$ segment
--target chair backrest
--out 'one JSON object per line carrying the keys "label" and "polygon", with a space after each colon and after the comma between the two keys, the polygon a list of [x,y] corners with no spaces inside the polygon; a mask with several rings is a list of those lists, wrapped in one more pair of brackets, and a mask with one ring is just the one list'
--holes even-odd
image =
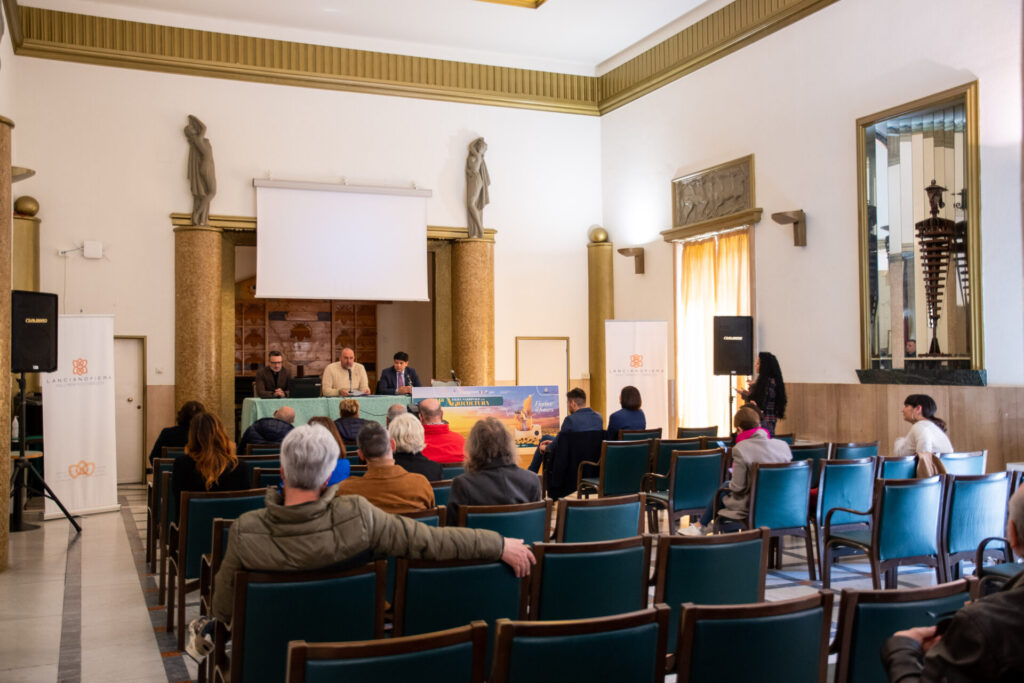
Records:
{"label": "chair backrest", "polygon": [[447,506],[453,480],[447,479],[445,480],[439,480],[430,482],[434,492],[435,501],[436,505],[442,505]]}
{"label": "chair backrest", "polygon": [[649,470],[653,445],[653,439],[634,441],[603,441],[600,459],[599,496],[613,496],[640,492],[643,478]]}
{"label": "chair backrest", "polygon": [[558,508],[555,538],[557,542],[574,543],[583,543],[613,540],[634,537],[643,533],[643,513],[645,506],[645,498],[643,494],[630,495],[592,499],[562,499],[558,501]]}
{"label": "chair backrest", "polygon": [[718,435],[718,426],[711,426],[707,427],[677,427],[676,439],[701,436],[708,437],[714,437]]}
{"label": "chair backrest", "polygon": [[843,443],[833,442],[829,444],[831,451],[829,457],[831,459],[858,459],[868,457],[874,458],[879,455],[878,451],[879,441],[874,442],[850,443]]}
{"label": "chair backrest", "polygon": [[[699,606],[689,603],[683,605],[677,651],[679,683],[706,681],[816,681],[824,683],[827,675],[827,664],[833,595],[830,591],[821,591],[817,594],[791,600],[736,606]],[[737,650],[737,643],[742,643],[742,649]]]}
{"label": "chair backrest", "polygon": [[488,529],[496,532],[504,537],[521,538],[527,544],[546,541],[549,533],[553,503],[549,498],[539,501],[519,504],[501,505],[469,506],[459,505],[457,526],[478,529]]}
{"label": "chair backrest", "polygon": [[795,433],[789,433],[787,434],[775,434],[772,438],[783,441],[787,442],[791,447],[795,442]]}
{"label": "chair backrest", "polygon": [[1018,470],[1009,472],[1011,478],[1010,487],[1010,495],[1012,496],[1020,486],[1022,481],[1024,481],[1024,470]]}
{"label": "chair backrest", "polygon": [[837,650],[836,683],[870,683],[887,680],[887,675],[882,665],[879,653],[883,644],[894,632],[912,627],[931,625],[936,622],[936,617],[960,609],[969,597],[970,579],[922,588],[891,590],[843,590],[841,595],[835,644]]}
{"label": "chair backrest", "polygon": [[722,447],[704,450],[681,452],[677,451],[673,453],[669,476],[670,488],[669,495],[673,510],[694,510],[705,507],[722,483],[723,477],[725,453]]}
{"label": "chair backrest", "polygon": [[167,459],[168,458],[172,460],[176,457],[185,453],[185,446],[163,446],[161,449],[161,454],[159,457]]}
{"label": "chair backrest", "polygon": [[234,519],[215,518],[212,523],[212,541],[210,557],[211,559],[211,570],[212,576],[215,576],[225,555],[227,548],[230,529],[233,524]]}
{"label": "chair backrest", "polygon": [[280,443],[275,444],[247,444],[245,455],[280,455]]}
{"label": "chair backrest", "polygon": [[557,680],[570,681],[628,681],[662,683],[665,677],[664,661],[667,648],[667,629],[669,611],[666,605],[658,605],[653,608],[607,617],[548,623],[534,621],[518,622],[502,619],[498,621],[494,663],[490,679],[491,683],[528,683]]}
{"label": "chair backrest", "polygon": [[812,468],[811,473],[812,481],[817,482],[820,468],[819,461],[829,458],[829,444],[825,443],[814,443],[810,444],[801,444],[791,446],[791,450],[794,461],[810,460],[812,464]]}
{"label": "chair backrest", "polygon": [[356,458],[357,463],[358,465],[358,455],[355,455],[359,449],[358,444],[355,442],[343,441],[344,446],[346,455],[351,455]]}
{"label": "chair backrest", "polygon": [[[554,454],[545,459],[545,482],[547,495],[553,499],[562,497],[575,491],[577,487],[577,475],[580,463],[584,461],[596,462],[600,460],[605,434],[604,430],[560,433],[556,442]],[[597,468],[584,467],[584,477],[597,476]]]}
{"label": "chair backrest", "polygon": [[618,440],[623,441],[654,439],[660,439],[662,435],[662,428],[636,430],[620,429],[618,435]]}
{"label": "chair backrest", "polygon": [[1003,535],[1006,526],[1009,481],[1008,474],[1004,471],[989,474],[975,475],[947,475],[945,485],[945,501],[941,537],[944,550],[949,554],[974,552],[981,541],[989,537]]}
{"label": "chair backrest", "polygon": [[571,544],[543,543],[535,544],[533,548],[537,563],[532,572],[530,612],[532,619],[543,620],[581,619],[629,612],[646,607],[651,538],[638,536],[630,539],[592,543],[575,543]]}
{"label": "chair backrest", "polygon": [[876,477],[882,479],[911,479],[915,477],[916,473],[916,463],[917,459],[916,455],[908,455],[904,456],[879,456],[877,463],[877,470]]}
{"label": "chair backrest", "polygon": [[939,458],[945,467],[948,474],[955,475],[980,475],[985,473],[987,451],[983,450],[981,451],[952,453],[944,454],[940,454]]}
{"label": "chair backrest", "polygon": [[[172,471],[168,470],[160,471],[159,488],[159,526],[161,530],[161,536],[165,544],[168,538],[167,531],[168,526],[178,522],[179,512],[180,498],[171,494],[171,487]],[[155,490],[154,495],[157,495]]]}
{"label": "chair backrest", "polygon": [[755,463],[751,468],[751,494],[748,521],[749,528],[764,527],[775,529],[803,527],[807,525],[810,485],[810,462],[805,460],[786,463]]}
{"label": "chair backrest", "polygon": [[880,560],[934,555],[938,554],[938,542],[943,483],[941,474],[924,479],[876,480],[872,521],[872,545]]}
{"label": "chair backrest", "polygon": [[465,473],[465,465],[451,465],[443,467],[443,479],[453,479],[458,476]]}
{"label": "chair backrest", "polygon": [[401,516],[414,519],[429,526],[438,527],[445,526],[446,516],[446,508],[442,504],[433,508],[403,513]]}
{"label": "chair backrest", "polygon": [[363,464],[359,465],[350,465],[350,477],[361,477],[365,475],[368,469],[368,465]]}
{"label": "chair backrest", "polygon": [[281,468],[276,468],[254,467],[252,470],[252,487],[255,488],[274,486],[281,482]]}
{"label": "chair backrest", "polygon": [[237,519],[242,513],[265,507],[265,489],[250,489],[239,491],[213,492],[181,492],[180,504],[178,560],[183,567],[186,579],[199,578],[202,555],[211,551],[212,543],[212,523],[214,518]]}
{"label": "chair backrest", "polygon": [[[673,451],[689,451],[700,450],[704,448],[704,437],[692,437],[683,439],[656,439],[654,443],[655,460],[652,472],[667,476],[670,470]],[[657,490],[667,490],[669,484],[660,482]]]}
{"label": "chair backrest", "polygon": [[163,490],[161,484],[163,472],[171,473],[173,469],[174,457],[165,457],[163,458],[156,458],[152,461],[153,473],[153,482],[152,517],[154,522],[162,522],[160,516],[162,503]]}
{"label": "chair backrest", "polygon": [[[857,459],[837,460],[825,460],[820,462],[820,472],[817,485],[818,489],[815,520],[819,528],[823,526],[826,514],[834,508],[848,508],[869,513],[872,507],[875,475],[877,464],[874,456]],[[869,518],[840,511],[834,514],[831,520],[833,526],[854,523],[867,523]]]}
{"label": "chair backrest", "polygon": [[250,469],[258,467],[265,468],[280,468],[280,454],[272,455],[250,455],[238,456],[238,460],[245,463]]}
{"label": "chair backrest", "polygon": [[692,537],[662,535],[657,538],[654,602],[667,604],[672,611],[669,626],[669,643],[676,643],[680,605],[686,602],[705,605],[757,603],[764,600],[766,576],[769,548],[769,529],[764,528],[721,535]]}
{"label": "chair backrest", "polygon": [[265,681],[277,683],[285,679],[288,641],[301,640],[319,642],[368,640],[383,637],[385,561],[378,561],[349,571],[320,570],[315,572],[261,573],[239,571],[236,575],[232,629],[231,681]]}
{"label": "chair backrest", "polygon": [[356,642],[334,643],[308,643],[304,641],[294,641],[288,644],[287,679],[288,683],[324,683],[338,681],[416,681],[420,683],[451,683],[455,681],[467,681],[471,683],[484,683],[486,672],[484,653],[487,642],[487,625],[481,622],[474,622],[467,625],[425,635]]}

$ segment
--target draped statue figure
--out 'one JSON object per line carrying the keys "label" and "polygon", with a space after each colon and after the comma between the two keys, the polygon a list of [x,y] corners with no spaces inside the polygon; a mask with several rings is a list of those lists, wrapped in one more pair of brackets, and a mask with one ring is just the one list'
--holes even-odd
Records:
{"label": "draped statue figure", "polygon": [[188,115],[188,123],[183,131],[189,143],[188,176],[193,202],[192,221],[193,225],[208,225],[209,219],[210,204],[216,193],[216,184],[214,163],[211,142],[205,137],[206,127],[195,115]]}
{"label": "draped statue figure", "polygon": [[482,213],[483,209],[489,202],[488,188],[490,181],[484,157],[487,147],[483,137],[479,137],[470,143],[466,164],[466,189],[467,221],[468,237],[473,238],[480,238],[484,237]]}

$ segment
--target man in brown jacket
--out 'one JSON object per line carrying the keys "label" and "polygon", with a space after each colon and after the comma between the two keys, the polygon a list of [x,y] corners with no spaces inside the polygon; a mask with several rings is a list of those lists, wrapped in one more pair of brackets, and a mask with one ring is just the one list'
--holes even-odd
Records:
{"label": "man in brown jacket", "polygon": [[433,488],[423,475],[409,472],[395,462],[393,456],[395,442],[383,426],[375,422],[367,422],[359,432],[357,438],[360,457],[369,467],[363,477],[353,476],[339,483],[337,495],[361,495],[375,506],[387,512],[401,514],[434,508],[435,504]]}

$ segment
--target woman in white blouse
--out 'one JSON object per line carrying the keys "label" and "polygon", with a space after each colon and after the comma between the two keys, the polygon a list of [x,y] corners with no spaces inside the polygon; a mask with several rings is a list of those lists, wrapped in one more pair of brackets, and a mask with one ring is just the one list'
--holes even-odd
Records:
{"label": "woman in white blouse", "polygon": [[907,436],[896,440],[893,455],[898,456],[925,453],[952,453],[954,449],[946,433],[946,423],[935,415],[936,403],[929,395],[916,394],[906,397],[902,411],[904,420],[913,424]]}

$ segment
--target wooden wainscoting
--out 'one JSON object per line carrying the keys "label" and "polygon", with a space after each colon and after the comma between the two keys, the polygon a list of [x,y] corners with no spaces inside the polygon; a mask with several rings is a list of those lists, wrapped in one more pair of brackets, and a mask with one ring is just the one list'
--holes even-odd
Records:
{"label": "wooden wainscoting", "polygon": [[947,422],[951,441],[958,451],[988,450],[987,470],[994,471],[1004,470],[1006,463],[1024,461],[1024,386],[989,387],[835,384],[804,384],[786,384],[788,399],[786,417],[777,428],[778,433],[793,432],[800,439],[852,442],[880,440],[880,453],[890,456],[895,439],[908,433],[909,424],[903,421],[901,411],[905,397],[910,394],[923,393],[932,396],[938,405],[937,415]]}

